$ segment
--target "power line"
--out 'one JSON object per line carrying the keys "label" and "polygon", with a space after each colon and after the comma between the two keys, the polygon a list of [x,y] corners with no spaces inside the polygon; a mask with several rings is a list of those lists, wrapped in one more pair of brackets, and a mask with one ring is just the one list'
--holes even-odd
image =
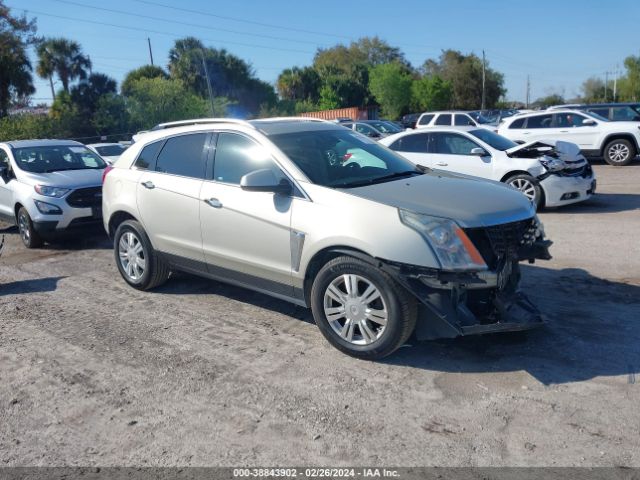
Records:
{"label": "power line", "polygon": [[[7,7],[27,13],[31,13],[60,19],[86,23],[141,32],[145,32],[168,36],[176,38],[180,38],[184,37],[184,34],[180,34],[143,28],[126,26],[110,23],[65,16],[52,14],[44,12],[15,7],[16,6],[7,5]],[[313,52],[261,45],[251,44],[226,40],[210,39],[202,39],[208,42],[225,44],[225,43],[248,47],[292,52],[297,53],[312,54],[316,52]]]}

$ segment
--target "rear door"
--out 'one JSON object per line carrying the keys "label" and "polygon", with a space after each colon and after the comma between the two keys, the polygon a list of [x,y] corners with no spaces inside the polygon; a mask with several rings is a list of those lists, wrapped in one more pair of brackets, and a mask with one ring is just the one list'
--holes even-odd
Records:
{"label": "rear door", "polygon": [[455,114],[454,117],[454,125],[457,126],[477,126],[476,122],[469,116],[466,114]]}
{"label": "rear door", "polygon": [[452,115],[450,114],[439,114],[434,123],[435,126],[451,126],[452,124]]}
{"label": "rear door", "polygon": [[217,138],[212,172],[204,183],[200,196],[199,206],[204,255],[211,274],[258,288],[289,296],[293,294],[291,271],[291,214],[294,197],[266,192],[249,192],[240,188],[240,179],[246,174],[259,169],[271,169],[278,179],[286,177],[267,151],[251,138],[239,133],[219,132]]}
{"label": "rear door", "polygon": [[489,155],[485,156],[473,155],[470,152],[475,148],[482,148],[480,145],[462,134],[451,132],[432,132],[431,137],[430,147],[432,154],[432,164],[433,168],[445,170],[485,178],[492,178],[492,160]]}
{"label": "rear door", "polygon": [[169,137],[166,141],[153,143],[144,148],[135,164],[136,168],[142,170],[136,190],[137,203],[143,225],[154,247],[158,250],[171,255],[199,262],[204,269],[204,259],[199,218],[200,194],[206,170],[207,147],[211,134],[204,132]]}
{"label": "rear door", "polygon": [[429,152],[428,145],[430,133],[416,133],[414,134],[405,135],[398,139],[389,146],[389,148],[397,152],[414,163],[429,167],[432,167],[432,154]]}

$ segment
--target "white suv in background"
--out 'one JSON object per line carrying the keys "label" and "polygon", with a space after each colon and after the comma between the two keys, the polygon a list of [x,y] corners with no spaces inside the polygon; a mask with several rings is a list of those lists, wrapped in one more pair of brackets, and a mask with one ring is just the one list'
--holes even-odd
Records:
{"label": "white suv in background", "polygon": [[472,127],[436,127],[428,129],[408,131],[384,138],[380,142],[413,162],[427,167],[455,172],[502,182],[517,188],[538,207],[556,207],[587,200],[595,192],[596,181],[591,167],[575,144],[565,142],[549,143],[535,142],[519,145],[489,130]]}
{"label": "white suv in background", "polygon": [[498,133],[516,142],[521,143],[538,140],[549,141],[565,141],[577,144],[585,156],[595,157],[602,156],[608,164],[616,166],[629,165],[640,150],[640,122],[612,122],[594,113],[567,109],[553,110],[519,115],[508,118],[499,126]]}
{"label": "white suv in background", "polygon": [[416,128],[431,127],[437,126],[438,127],[452,126],[461,127],[478,127],[493,130],[497,127],[487,124],[479,123],[466,112],[454,111],[442,111],[440,112],[426,112],[420,115],[416,124]]}

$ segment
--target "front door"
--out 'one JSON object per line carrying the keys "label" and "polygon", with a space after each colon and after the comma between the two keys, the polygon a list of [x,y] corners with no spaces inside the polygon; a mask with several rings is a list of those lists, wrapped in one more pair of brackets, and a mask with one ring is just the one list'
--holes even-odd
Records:
{"label": "front door", "polygon": [[292,296],[291,217],[293,197],[267,192],[252,192],[241,189],[240,180],[246,174],[259,169],[272,169],[278,178],[283,178],[284,174],[265,150],[253,140],[241,134],[222,132],[217,135],[213,173],[203,185],[200,195],[199,206],[204,255],[211,274],[223,278],[286,296]]}
{"label": "front door", "polygon": [[155,249],[170,255],[192,260],[198,262],[205,268],[200,229],[200,193],[205,175],[208,139],[211,135],[207,133],[193,133],[168,138],[164,144],[150,144],[141,152],[139,160],[146,155],[150,158],[144,162],[149,165],[140,176],[136,190],[138,209],[144,226]]}
{"label": "front door", "polygon": [[11,178],[11,164],[7,153],[4,149],[0,148],[0,167],[6,167],[4,178],[0,177],[0,220],[8,221],[14,217],[13,206],[13,193],[10,184],[11,181],[16,181]]}
{"label": "front door", "polygon": [[[556,134],[554,139],[575,143],[582,149],[593,149],[598,137],[598,130],[596,120],[580,114],[569,112],[567,113],[560,113],[554,114],[554,123]],[[587,124],[583,123],[586,121],[590,123]]]}
{"label": "front door", "polygon": [[433,168],[445,170],[485,178],[492,178],[492,160],[490,155],[483,156],[471,154],[471,151],[475,148],[482,148],[482,147],[462,134],[451,132],[435,132],[431,134],[431,141],[430,146],[432,154],[432,164]]}

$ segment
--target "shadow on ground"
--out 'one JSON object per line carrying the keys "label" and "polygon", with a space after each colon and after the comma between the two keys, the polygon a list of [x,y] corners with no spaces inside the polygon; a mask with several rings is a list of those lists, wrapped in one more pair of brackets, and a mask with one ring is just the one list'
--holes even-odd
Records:
{"label": "shadow on ground", "polygon": [[597,193],[593,197],[583,202],[562,207],[556,208],[545,208],[543,212],[562,214],[587,214],[591,213],[596,214],[640,210],[640,195],[634,194],[623,194]]}
{"label": "shadow on ground", "polygon": [[4,284],[0,283],[0,297],[7,295],[16,295],[34,293],[38,293],[51,292],[56,290],[58,281],[67,277],[61,276],[56,277],[51,277],[36,279],[16,281]]}
{"label": "shadow on ground", "polygon": [[[493,334],[424,342],[410,342],[412,347],[405,347],[383,361],[385,363],[442,372],[472,373],[525,371],[544,384],[559,384],[586,380],[601,376],[628,376],[630,384],[640,371],[640,286],[600,279],[581,269],[554,270],[535,266],[523,266],[523,289],[546,317],[547,323],[544,327],[528,332]],[[308,322],[314,323],[310,311],[270,297],[241,288],[183,274],[176,274],[169,282],[155,291],[162,294],[212,294],[247,303]]]}

